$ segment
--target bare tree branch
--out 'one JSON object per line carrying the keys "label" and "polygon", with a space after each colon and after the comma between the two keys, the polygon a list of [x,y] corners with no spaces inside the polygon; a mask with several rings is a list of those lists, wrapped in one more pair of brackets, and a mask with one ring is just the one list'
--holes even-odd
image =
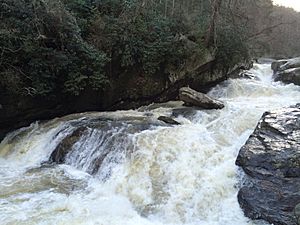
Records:
{"label": "bare tree branch", "polygon": [[268,27],[265,28],[256,33],[249,36],[248,37],[246,40],[246,41],[253,40],[251,39],[255,38],[260,35],[265,34],[265,32],[269,31],[270,30],[278,27],[284,25],[289,25],[294,23],[297,21],[292,21],[294,22],[285,22],[284,24],[284,22]]}

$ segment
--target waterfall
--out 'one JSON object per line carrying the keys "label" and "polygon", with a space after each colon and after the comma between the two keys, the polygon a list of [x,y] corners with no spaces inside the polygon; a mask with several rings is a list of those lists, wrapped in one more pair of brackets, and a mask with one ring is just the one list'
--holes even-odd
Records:
{"label": "waterfall", "polygon": [[[249,72],[254,74],[257,79],[230,79],[217,86],[209,92],[210,96],[217,98],[225,103],[225,108],[221,110],[201,110],[183,107],[181,102],[172,102],[164,104],[154,104],[135,110],[111,112],[94,112],[75,114],[45,122],[37,122],[26,128],[22,128],[7,135],[0,145],[0,224],[6,225],[19,224],[49,224],[154,225],[170,224],[175,225],[242,225],[265,224],[261,221],[252,221],[244,216],[237,201],[237,192],[244,175],[235,165],[235,160],[239,150],[253,131],[261,116],[265,111],[298,103],[300,98],[300,86],[288,85],[273,81],[270,64],[256,64]],[[171,126],[157,120],[157,116],[173,116],[181,125]]]}

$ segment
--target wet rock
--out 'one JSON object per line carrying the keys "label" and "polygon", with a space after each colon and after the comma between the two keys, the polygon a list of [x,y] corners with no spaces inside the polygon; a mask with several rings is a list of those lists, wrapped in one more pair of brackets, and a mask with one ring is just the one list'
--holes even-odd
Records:
{"label": "wet rock", "polygon": [[287,62],[280,66],[279,69],[281,71],[282,71],[293,68],[299,68],[300,66],[300,57],[296,57],[298,58],[294,58],[287,60]]}
{"label": "wet rock", "polygon": [[52,153],[50,157],[50,161],[53,162],[60,163],[64,163],[66,155],[72,150],[72,146],[76,143],[87,129],[86,127],[80,127],[76,129],[72,132],[72,133],[63,139]]}
{"label": "wet rock", "polygon": [[158,120],[162,121],[168,124],[175,125],[180,125],[180,123],[173,119],[169,117],[164,116],[160,116],[159,118],[158,116]]}
{"label": "wet rock", "polygon": [[142,112],[146,112],[150,113],[148,112],[154,110],[161,108],[175,108],[182,107],[183,103],[184,102],[176,101],[167,101],[169,102],[159,103],[153,103],[149,105],[140,107],[138,110],[138,111]]}
{"label": "wet rock", "polygon": [[246,179],[246,183],[240,190],[238,196],[238,200],[245,213],[245,215],[253,219],[263,219],[275,225],[297,225],[299,221],[298,205],[300,202],[300,104],[272,112],[265,113],[254,132],[240,151],[235,164],[241,167],[247,175]]}
{"label": "wet rock", "polygon": [[205,94],[198,92],[188,87],[184,87],[179,90],[179,99],[185,103],[185,105],[190,106],[195,106],[200,107],[204,109],[220,109],[224,108],[224,104],[220,101],[214,99]]}
{"label": "wet rock", "polygon": [[279,60],[272,62],[271,67],[271,68],[274,72],[275,74],[278,70],[279,72],[280,67],[288,62],[288,60],[286,59],[282,59],[284,60]]}
{"label": "wet rock", "polygon": [[66,135],[57,146],[46,163],[65,163],[92,175],[96,176],[100,179],[104,181],[110,177],[113,169],[117,164],[122,163],[126,156],[131,154],[135,149],[133,145],[133,135],[142,131],[154,129],[158,126],[163,126],[160,122],[147,117],[141,116],[140,117],[125,115],[121,117],[94,117],[78,121],[73,121],[68,125],[74,128],[73,132],[67,135],[64,129],[57,135]]}
{"label": "wet rock", "polygon": [[236,73],[230,75],[230,78],[233,79],[247,79],[256,80],[260,80],[255,74],[248,70],[239,70],[241,71],[237,71]]}
{"label": "wet rock", "polygon": [[272,63],[272,68],[274,72],[274,80],[277,81],[281,81],[284,83],[288,83],[286,84],[293,83],[297,85],[300,85],[300,57],[291,59],[283,60],[279,60]]}
{"label": "wet rock", "polygon": [[298,68],[293,68],[278,72],[277,73],[275,76],[274,80],[277,81],[282,81],[284,83],[288,83],[286,84],[292,83],[298,85],[300,85],[300,67]]}
{"label": "wet rock", "polygon": [[254,80],[259,80],[259,78],[249,71],[242,71],[244,72],[240,73],[239,78],[247,79]]}

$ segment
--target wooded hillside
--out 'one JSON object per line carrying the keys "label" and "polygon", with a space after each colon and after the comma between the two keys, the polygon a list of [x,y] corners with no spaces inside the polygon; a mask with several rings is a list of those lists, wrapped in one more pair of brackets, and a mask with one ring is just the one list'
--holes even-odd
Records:
{"label": "wooded hillside", "polygon": [[299,39],[299,14],[292,10],[280,7],[273,7],[271,0],[247,0],[243,1],[229,0],[142,0],[45,0],[1,0],[0,7],[0,79],[1,90],[5,89],[13,94],[19,95],[55,97],[59,91],[67,95],[78,95],[86,89],[102,90],[109,86],[109,79],[134,67],[150,76],[156,73],[165,73],[165,65],[171,64],[177,67],[182,67],[189,54],[182,43],[182,38],[186,37],[197,44],[197,51],[202,52],[210,51],[220,61],[229,66],[233,65],[249,56],[274,55],[292,56],[300,52],[300,44],[295,41]]}

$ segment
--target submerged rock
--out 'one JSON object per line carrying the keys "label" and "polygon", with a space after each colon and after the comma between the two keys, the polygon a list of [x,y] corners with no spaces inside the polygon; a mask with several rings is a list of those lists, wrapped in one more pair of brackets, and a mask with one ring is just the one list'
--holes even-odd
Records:
{"label": "submerged rock", "polygon": [[175,125],[180,125],[180,123],[173,119],[169,117],[164,116],[160,116],[159,118],[158,116],[158,120],[162,121],[168,124]]}
{"label": "submerged rock", "polygon": [[246,174],[248,175],[246,185],[241,188],[238,195],[238,200],[245,213],[245,215],[253,219],[263,219],[275,225],[297,225],[299,221],[299,217],[300,189],[300,104],[285,109],[265,113],[254,132],[240,151],[236,161],[237,165],[242,167]]}
{"label": "submerged rock", "polygon": [[185,105],[191,106],[195,106],[200,107],[204,109],[220,109],[224,108],[224,104],[220,101],[214,99],[205,94],[198,92],[188,87],[184,87],[179,90],[179,99],[185,103]]}
{"label": "submerged rock", "polygon": [[239,74],[239,78],[247,79],[254,80],[260,80],[258,77],[249,71],[243,71],[243,72]]}
{"label": "submerged rock", "polygon": [[50,157],[50,161],[53,162],[60,163],[64,163],[65,161],[66,155],[72,150],[72,146],[80,139],[83,134],[87,129],[86,127],[80,127],[76,129],[75,129],[72,133],[64,138],[58,145],[52,153]]}
{"label": "submerged rock", "polygon": [[115,165],[122,163],[127,154],[129,154],[134,150],[133,143],[133,135],[145,130],[149,130],[153,129],[157,126],[161,126],[161,123],[145,116],[136,117],[123,115],[121,118],[113,118],[99,117],[70,122],[69,126],[74,128],[70,134],[66,135],[64,128],[58,135],[65,136],[63,138],[52,153],[47,163],[64,163],[73,166],[90,174],[98,176],[100,179],[105,180],[111,175],[111,172]]}
{"label": "submerged rock", "polygon": [[281,81],[288,84],[291,83],[293,83],[297,85],[300,85],[300,57],[297,58],[296,58],[285,60],[279,60],[272,63],[272,69],[274,72],[274,77],[275,81]]}

